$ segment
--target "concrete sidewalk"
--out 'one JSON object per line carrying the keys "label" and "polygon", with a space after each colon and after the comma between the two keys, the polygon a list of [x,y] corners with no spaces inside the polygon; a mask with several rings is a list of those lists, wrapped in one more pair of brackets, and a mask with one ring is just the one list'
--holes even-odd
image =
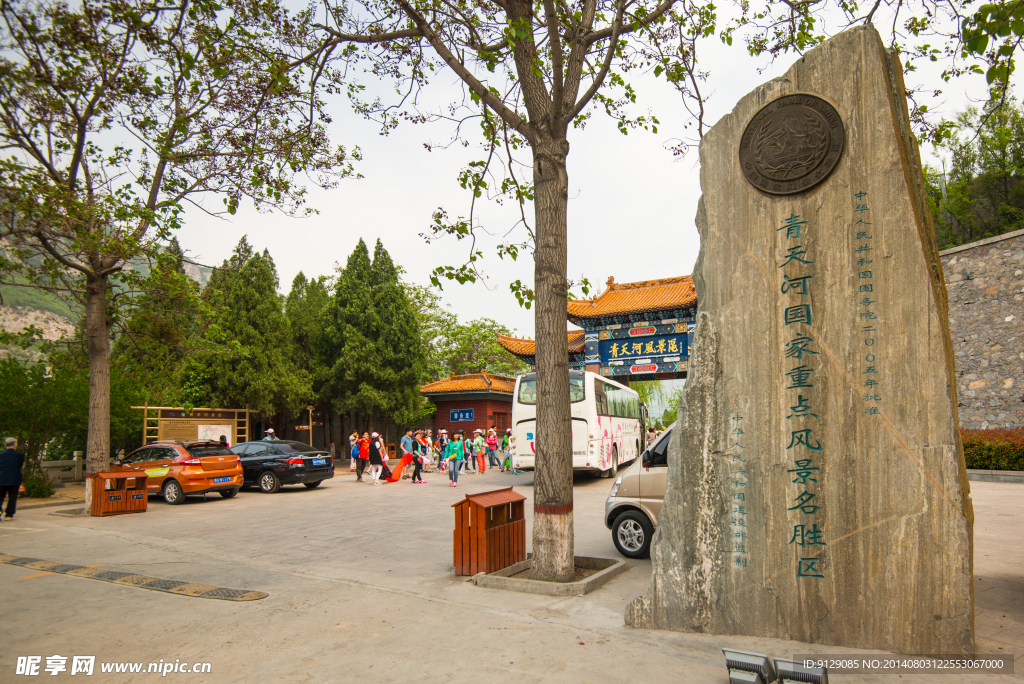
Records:
{"label": "concrete sidewalk", "polygon": [[[98,661],[199,661],[213,663],[206,681],[225,682],[541,682],[693,682],[727,684],[721,646],[785,657],[798,653],[867,653],[780,640],[635,630],[623,626],[624,605],[647,588],[650,561],[629,561],[630,570],[595,592],[582,597],[555,598],[479,588],[453,574],[451,556],[453,517],[450,505],[468,493],[511,485],[532,499],[532,474],[513,476],[491,471],[483,475],[462,476],[458,490],[447,487],[447,477],[434,474],[425,486],[403,482],[375,487],[341,475],[314,490],[291,486],[272,496],[245,490],[233,499],[196,499],[172,508],[153,497],[148,513],[104,518],[60,518],[44,510],[29,510],[17,523],[0,525],[0,552],[207,584],[268,592],[267,599],[246,603],[200,600],[0,564],[0,581],[5,587],[5,615],[17,628],[7,631],[0,656],[0,680],[6,681],[17,655],[95,655]],[[1015,653],[1024,646],[1023,576],[1024,550],[1016,540],[1024,526],[1019,486],[994,483],[975,483],[978,653]],[[618,558],[601,518],[610,480],[576,477],[576,555]],[[932,682],[931,675],[836,675],[835,682]],[[1021,675],[958,675],[958,683],[1020,681]],[[147,681],[145,675],[106,675],[113,681]]]}
{"label": "concrete sidewalk", "polygon": [[55,489],[55,493],[51,497],[45,498],[29,498],[23,494],[18,497],[17,508],[18,512],[39,508],[43,508],[76,504],[84,506],[85,496],[85,487],[84,482],[68,482],[62,487]]}

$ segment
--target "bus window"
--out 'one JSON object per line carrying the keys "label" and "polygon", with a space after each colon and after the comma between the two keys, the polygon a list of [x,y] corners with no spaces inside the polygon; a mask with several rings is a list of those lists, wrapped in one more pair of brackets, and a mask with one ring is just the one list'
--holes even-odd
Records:
{"label": "bus window", "polygon": [[518,402],[522,404],[536,404],[536,378],[523,378],[520,384]]}
{"label": "bus window", "polygon": [[604,390],[603,383],[595,382],[595,401],[597,414],[600,416],[609,416],[608,407],[607,396]]}
{"label": "bus window", "polygon": [[[520,385],[518,399],[518,404],[537,404],[537,397],[536,376],[531,377],[525,377],[521,380]],[[585,378],[582,374],[570,373],[570,403],[577,403],[585,400]]]}
{"label": "bus window", "polygon": [[585,397],[585,377],[581,372],[580,374],[570,373],[570,403],[575,403],[584,401]]}
{"label": "bus window", "polygon": [[621,388],[611,385],[607,385],[606,390],[608,397],[610,415],[618,417],[626,417],[625,404],[628,396],[626,391]]}

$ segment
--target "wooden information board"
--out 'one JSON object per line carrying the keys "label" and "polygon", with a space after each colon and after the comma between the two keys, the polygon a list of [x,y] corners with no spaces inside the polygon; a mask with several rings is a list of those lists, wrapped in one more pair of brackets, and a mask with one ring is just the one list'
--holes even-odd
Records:
{"label": "wooden information board", "polygon": [[143,411],[143,440],[146,444],[160,440],[173,440],[184,441],[200,439],[218,441],[221,435],[225,436],[230,444],[248,441],[248,409],[196,408],[188,412],[180,407],[152,407],[144,406],[131,408]]}

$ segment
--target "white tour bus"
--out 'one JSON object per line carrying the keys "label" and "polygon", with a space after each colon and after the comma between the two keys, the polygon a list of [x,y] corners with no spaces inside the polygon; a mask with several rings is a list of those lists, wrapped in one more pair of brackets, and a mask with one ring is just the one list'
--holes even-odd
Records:
{"label": "white tour bus", "polygon": [[[637,393],[625,386],[594,373],[570,370],[570,398],[573,464],[575,470],[599,471],[605,477],[613,477],[619,466],[632,461],[638,457],[643,436],[641,432],[641,416],[642,406]],[[512,419],[515,441],[513,464],[516,468],[533,468],[535,463],[536,443],[536,403],[537,399],[536,372],[517,377],[514,393]]]}

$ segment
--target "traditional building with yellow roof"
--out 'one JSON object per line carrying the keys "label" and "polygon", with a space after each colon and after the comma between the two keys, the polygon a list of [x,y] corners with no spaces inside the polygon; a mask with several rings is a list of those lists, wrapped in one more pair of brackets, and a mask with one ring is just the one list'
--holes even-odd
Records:
{"label": "traditional building with yellow roof", "polygon": [[492,428],[501,433],[511,425],[512,394],[515,386],[515,378],[483,372],[452,376],[421,386],[421,394],[435,404],[434,431],[445,429],[451,434],[461,430],[470,436],[475,429],[486,430]]}

